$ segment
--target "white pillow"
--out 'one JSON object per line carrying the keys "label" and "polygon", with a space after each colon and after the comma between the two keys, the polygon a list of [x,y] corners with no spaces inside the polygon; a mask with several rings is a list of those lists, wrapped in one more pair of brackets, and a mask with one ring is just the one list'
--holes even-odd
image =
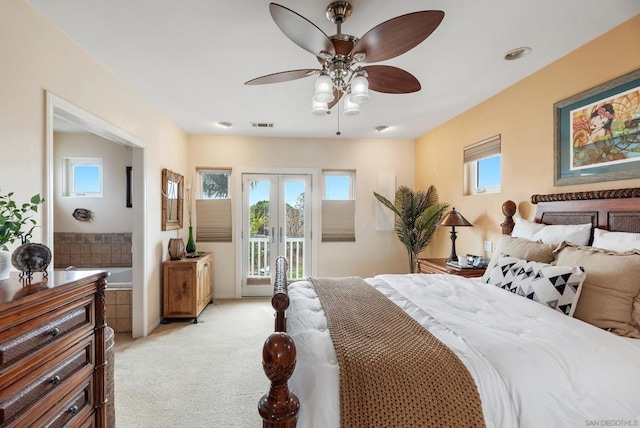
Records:
{"label": "white pillow", "polygon": [[590,223],[578,225],[546,225],[529,221],[520,217],[514,217],[515,225],[511,236],[526,239],[532,241],[540,241],[546,244],[559,244],[564,241],[580,246],[585,246],[589,244],[592,224]]}
{"label": "white pillow", "polygon": [[530,241],[536,241],[535,235],[543,229],[546,225],[529,221],[521,217],[516,215],[514,218],[515,224],[511,236],[515,238],[519,238],[526,239]]}
{"label": "white pillow", "polygon": [[623,252],[635,250],[640,250],[640,233],[612,232],[597,228],[594,228],[594,238],[592,246],[612,251]]}
{"label": "white pillow", "polygon": [[572,316],[581,293],[583,283],[586,276],[584,268],[577,266],[555,266],[547,264],[519,259],[514,257],[505,256],[498,259],[497,264],[491,271],[488,283],[499,287],[516,294],[538,302],[567,315]]}

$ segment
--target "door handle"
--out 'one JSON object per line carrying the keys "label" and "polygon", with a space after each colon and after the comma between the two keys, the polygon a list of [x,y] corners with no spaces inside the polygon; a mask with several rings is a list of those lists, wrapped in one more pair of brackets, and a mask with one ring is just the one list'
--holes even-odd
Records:
{"label": "door handle", "polygon": [[272,244],[275,243],[275,229],[276,228],[272,227],[271,236],[271,242]]}

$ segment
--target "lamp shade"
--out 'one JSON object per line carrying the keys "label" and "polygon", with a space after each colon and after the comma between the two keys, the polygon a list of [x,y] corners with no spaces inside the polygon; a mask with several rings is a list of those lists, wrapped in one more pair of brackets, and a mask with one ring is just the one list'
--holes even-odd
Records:
{"label": "lamp shade", "polygon": [[453,208],[442,220],[439,224],[441,226],[451,226],[450,238],[452,243],[450,256],[447,258],[447,262],[457,262],[457,257],[455,244],[456,238],[456,234],[455,227],[460,227],[469,226],[473,227],[473,225],[469,222],[457,211]]}
{"label": "lamp shade", "polygon": [[326,115],[328,111],[328,107],[327,103],[323,103],[314,101],[312,101],[312,108],[311,110],[312,114],[320,116],[322,115]]}
{"label": "lamp shade", "polygon": [[345,115],[351,116],[359,114],[361,111],[359,104],[357,104],[351,101],[351,94],[347,94],[344,98],[344,115]]}
{"label": "lamp shade", "polygon": [[441,226],[453,226],[460,227],[469,226],[473,227],[473,225],[469,222],[457,211],[453,208],[441,221],[439,224]]}
{"label": "lamp shade", "polygon": [[313,101],[320,103],[327,103],[331,102],[334,98],[333,91],[333,83],[330,77],[326,74],[322,74],[316,79],[315,86],[315,92],[313,97]]}
{"label": "lamp shade", "polygon": [[363,76],[356,76],[353,80],[351,84],[351,102],[358,104],[364,103],[370,100],[369,87],[367,79]]}

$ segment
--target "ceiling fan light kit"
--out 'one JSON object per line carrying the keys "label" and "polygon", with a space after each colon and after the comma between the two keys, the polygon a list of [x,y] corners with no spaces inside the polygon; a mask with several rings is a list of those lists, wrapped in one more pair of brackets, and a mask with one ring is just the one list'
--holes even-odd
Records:
{"label": "ceiling fan light kit", "polygon": [[370,99],[369,88],[369,84],[365,76],[359,73],[353,80],[351,84],[350,100],[357,104],[362,104],[368,102]]}
{"label": "ceiling fan light kit", "polygon": [[357,103],[353,102],[353,95],[351,94],[347,94],[344,98],[344,105],[343,114],[349,116],[358,115],[361,111],[360,105]]}
{"label": "ceiling fan light kit", "polygon": [[312,102],[312,115],[326,115],[343,97],[344,115],[354,115],[360,113],[361,109],[360,105],[369,101],[371,97],[370,91],[392,94],[405,94],[419,91],[421,87],[419,81],[407,71],[389,65],[359,65],[375,62],[385,61],[405,53],[421,43],[438,27],[444,17],[444,12],[435,10],[415,12],[393,18],[374,27],[361,38],[342,33],[341,28],[354,9],[347,1],[337,1],[329,4],[326,10],[326,17],[337,26],[337,33],[329,37],[313,23],[290,9],[272,2],[269,7],[273,20],[288,38],[302,48],[315,55],[322,68],[293,70],[270,74],[247,81],[244,85],[252,85],[276,83],[317,75]]}
{"label": "ceiling fan light kit", "polygon": [[312,114],[320,116],[325,115],[329,113],[329,111],[327,103],[318,102],[313,100],[312,101],[312,111],[311,109]]}

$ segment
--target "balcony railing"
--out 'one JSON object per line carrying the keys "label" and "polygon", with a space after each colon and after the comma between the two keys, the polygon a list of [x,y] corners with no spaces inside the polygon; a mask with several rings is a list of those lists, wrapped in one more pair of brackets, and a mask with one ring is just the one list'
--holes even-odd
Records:
{"label": "balcony railing", "polygon": [[[248,276],[253,277],[268,277],[270,274],[269,264],[271,255],[270,252],[270,237],[251,237],[249,240],[249,267]],[[287,276],[289,280],[301,279],[306,277],[304,270],[304,238],[293,238],[287,237],[285,241],[285,252],[284,256],[288,262],[288,274]]]}

